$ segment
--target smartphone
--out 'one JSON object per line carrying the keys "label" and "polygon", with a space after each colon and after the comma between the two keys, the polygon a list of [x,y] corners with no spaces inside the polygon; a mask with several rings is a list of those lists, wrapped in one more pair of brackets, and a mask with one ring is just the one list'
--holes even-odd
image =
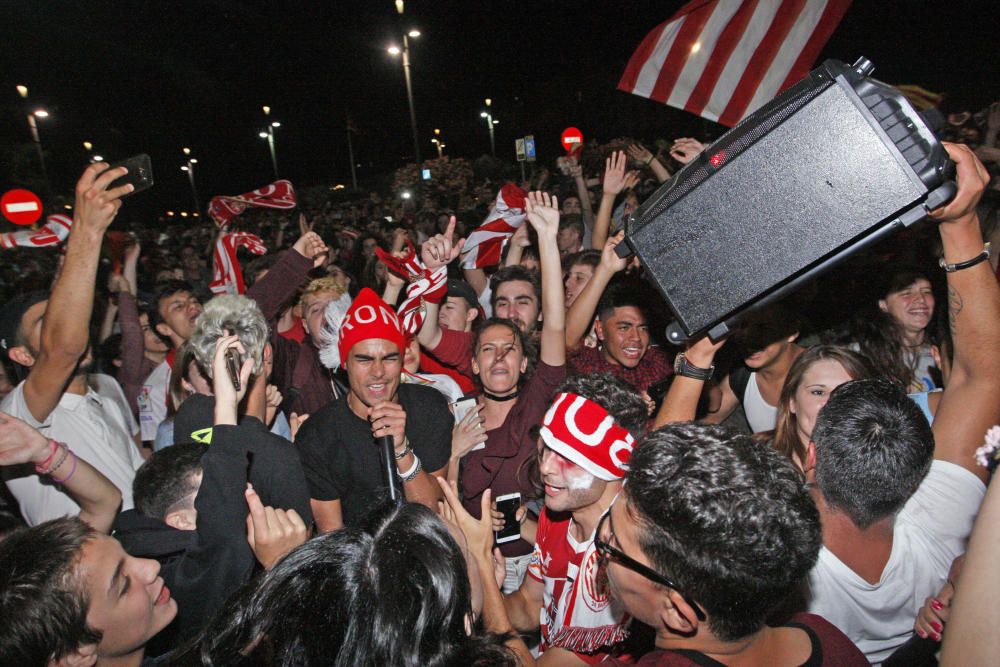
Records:
{"label": "smartphone", "polygon": [[134,190],[129,195],[136,194],[153,186],[154,182],[150,156],[146,154],[140,154],[111,165],[111,169],[124,166],[128,169],[128,173],[109,184],[108,189],[112,189],[130,183],[134,186]]}
{"label": "smartphone", "polygon": [[[469,411],[473,409],[477,404],[477,399],[474,397],[464,397],[451,404],[452,409],[455,419],[456,424],[466,417]],[[485,442],[474,446],[470,451],[485,449],[486,446]]]}
{"label": "smartphone", "polygon": [[242,356],[236,348],[230,348],[225,352],[226,367],[235,391],[239,392],[241,388],[240,376],[240,372],[243,362]]}
{"label": "smartphone", "polygon": [[496,509],[504,515],[505,525],[501,531],[495,533],[497,544],[502,544],[520,539],[520,525],[516,518],[516,512],[521,505],[521,494],[518,492],[499,496],[496,500]]}
{"label": "smartphone", "polygon": [[431,171],[429,168],[425,168],[421,170],[422,179],[425,180],[431,180],[432,176]]}

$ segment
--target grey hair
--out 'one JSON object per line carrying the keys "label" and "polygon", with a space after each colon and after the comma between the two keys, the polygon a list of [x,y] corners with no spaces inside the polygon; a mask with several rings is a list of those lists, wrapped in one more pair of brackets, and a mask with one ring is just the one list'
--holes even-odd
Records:
{"label": "grey hair", "polygon": [[324,312],[324,319],[319,332],[321,343],[319,354],[321,363],[328,369],[335,370],[342,364],[339,351],[340,331],[341,325],[349,309],[352,302],[350,295],[345,292],[339,297],[330,301]]}
{"label": "grey hair", "polygon": [[212,299],[205,304],[202,314],[197,319],[189,342],[199,363],[211,377],[216,343],[218,339],[231,333],[238,336],[248,356],[254,359],[254,374],[260,373],[262,367],[264,347],[269,337],[269,328],[266,320],[256,301],[241,295],[221,295]]}

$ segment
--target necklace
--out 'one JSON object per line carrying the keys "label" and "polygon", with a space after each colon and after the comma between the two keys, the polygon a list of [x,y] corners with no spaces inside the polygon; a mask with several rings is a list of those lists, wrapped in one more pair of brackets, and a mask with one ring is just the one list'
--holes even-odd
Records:
{"label": "necklace", "polygon": [[487,398],[496,402],[504,402],[509,401],[515,399],[519,396],[519,390],[512,393],[504,396],[500,396],[493,394],[488,391],[484,389],[482,393]]}

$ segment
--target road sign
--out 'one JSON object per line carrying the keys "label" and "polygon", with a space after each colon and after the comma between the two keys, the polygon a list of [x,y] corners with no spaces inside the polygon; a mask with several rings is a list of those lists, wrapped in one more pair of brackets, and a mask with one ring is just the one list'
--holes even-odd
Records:
{"label": "road sign", "polygon": [[517,158],[517,162],[523,162],[526,158],[525,145],[525,141],[522,137],[515,140],[515,146]]}
{"label": "road sign", "polygon": [[575,127],[567,127],[561,135],[561,141],[563,146],[567,153],[571,153],[583,144],[583,137],[581,131]]}
{"label": "road sign", "polygon": [[29,225],[39,220],[42,214],[42,205],[40,199],[30,191],[22,189],[14,189],[5,193],[0,200],[0,210],[5,218],[14,224],[23,225]]}
{"label": "road sign", "polygon": [[535,140],[533,135],[527,135],[524,139],[525,143],[525,147],[526,157],[527,161],[534,162],[536,159],[536,149]]}

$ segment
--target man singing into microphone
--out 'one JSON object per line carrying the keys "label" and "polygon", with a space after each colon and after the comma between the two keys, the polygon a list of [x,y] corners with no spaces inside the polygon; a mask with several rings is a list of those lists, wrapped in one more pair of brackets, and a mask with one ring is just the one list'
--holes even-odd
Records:
{"label": "man singing into microphone", "polygon": [[363,289],[353,301],[344,318],[336,342],[340,362],[347,374],[350,391],[313,414],[297,434],[296,443],[309,486],[312,507],[318,529],[325,532],[360,523],[369,509],[389,495],[384,465],[380,457],[379,438],[392,437],[394,483],[406,501],[422,503],[435,510],[441,489],[431,476],[445,477],[450,450],[453,418],[441,393],[432,388],[413,384],[400,384],[404,347],[404,339],[395,312],[370,289]]}

